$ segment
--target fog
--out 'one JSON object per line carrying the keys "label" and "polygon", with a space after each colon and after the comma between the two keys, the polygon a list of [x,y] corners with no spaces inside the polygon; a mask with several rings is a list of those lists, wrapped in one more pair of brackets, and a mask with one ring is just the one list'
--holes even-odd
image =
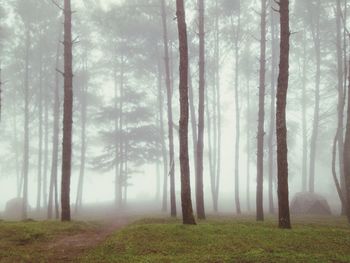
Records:
{"label": "fog", "polygon": [[[179,150],[179,56],[175,1],[167,1],[165,8],[169,58],[170,87],[167,87],[166,56],[164,52],[164,33],[161,0],[72,0],[73,78],[73,131],[70,200],[73,219],[91,207],[100,208],[106,213],[170,213],[170,174],[174,167],[177,213],[181,214],[181,195]],[[9,200],[24,198],[23,182],[24,174],[28,175],[28,192],[29,218],[46,218],[49,201],[54,203],[56,189],[58,206],[61,198],[63,107],[64,95],[63,16],[60,7],[62,1],[36,0],[0,0],[1,121],[0,126],[0,214],[6,217],[5,207]],[[204,202],[207,213],[219,212],[237,215],[237,200],[244,215],[256,212],[257,170],[257,149],[261,23],[260,0],[207,0],[205,8],[205,88],[203,178]],[[314,192],[327,200],[333,214],[341,214],[341,204],[332,175],[332,156],[333,142],[338,128],[339,90],[346,90],[348,49],[347,19],[338,15],[336,1],[316,0],[295,0],[290,3],[291,41],[287,111],[289,184],[290,201],[299,192]],[[267,0],[266,35],[265,109],[263,157],[263,205],[266,214],[277,210],[277,183],[275,105],[279,58],[279,16],[275,2]],[[197,1],[185,1],[189,51],[189,81],[190,97],[188,144],[192,201],[196,211],[195,149],[198,126],[199,82],[199,42]],[[171,89],[174,147],[174,163],[170,161],[167,88]],[[344,190],[340,156],[337,149],[336,172]],[[55,165],[55,123],[59,123],[57,161]],[[345,134],[346,114],[345,110],[340,134]],[[214,206],[213,197],[218,190],[218,210]],[[50,185],[57,170],[57,188]],[[341,10],[347,9],[341,2]],[[28,127],[26,140],[26,121]]]}

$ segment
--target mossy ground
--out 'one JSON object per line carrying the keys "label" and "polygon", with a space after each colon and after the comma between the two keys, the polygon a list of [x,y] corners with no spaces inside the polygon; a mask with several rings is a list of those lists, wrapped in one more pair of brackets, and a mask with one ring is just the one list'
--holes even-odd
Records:
{"label": "mossy ground", "polygon": [[350,262],[350,229],[345,219],[323,218],[315,220],[310,218],[296,219],[292,230],[281,230],[276,227],[276,220],[269,219],[263,223],[257,223],[251,218],[231,219],[220,218],[199,222],[198,226],[183,226],[180,221],[169,219],[150,219],[138,221],[112,236],[99,246],[80,258],[80,262],[318,262]]}

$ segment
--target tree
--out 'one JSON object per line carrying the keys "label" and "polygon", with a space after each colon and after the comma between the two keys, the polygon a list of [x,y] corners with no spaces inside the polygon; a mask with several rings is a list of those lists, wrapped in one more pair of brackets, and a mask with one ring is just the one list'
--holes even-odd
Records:
{"label": "tree", "polygon": [[198,118],[198,132],[196,166],[196,201],[197,215],[199,219],[205,219],[204,197],[203,188],[203,154],[204,142],[203,144],[204,136],[204,103],[205,95],[204,97],[205,89],[205,43],[204,20],[204,15],[205,9],[204,0],[198,0],[199,22],[199,95]]}
{"label": "tree", "polygon": [[191,195],[190,176],[189,162],[188,145],[188,123],[189,115],[188,92],[188,54],[187,31],[185,16],[184,0],[176,0],[176,13],[178,29],[180,60],[179,70],[180,74],[179,90],[180,94],[180,110],[179,133],[180,156],[181,178],[181,198],[182,204],[183,224],[196,224],[193,214]]}
{"label": "tree", "polygon": [[257,214],[256,216],[258,221],[264,221],[263,200],[263,173],[264,165],[263,167],[264,155],[264,135],[265,103],[265,88],[266,66],[266,19],[267,15],[266,6],[266,0],[261,0],[261,31],[260,54],[260,74],[259,81],[259,105],[258,122],[257,145],[257,193],[256,198],[257,210]]}
{"label": "tree", "polygon": [[[163,35],[164,51],[165,75],[167,94],[167,106],[168,126],[169,148],[169,164],[170,186],[170,198],[171,212],[171,216],[176,217],[176,206],[175,185],[175,168],[174,155],[175,157],[174,151],[173,118],[172,100],[173,94],[172,90],[170,73],[169,52],[168,27],[167,26],[167,17],[165,5],[165,0],[161,0]],[[165,209],[165,205],[163,203],[163,210]]]}
{"label": "tree", "polygon": [[287,229],[291,228],[289,205],[288,169],[288,153],[287,138],[286,115],[287,94],[289,81],[289,60],[290,40],[289,17],[289,0],[279,0],[280,24],[280,58],[279,73],[277,91],[276,127],[277,143],[277,155],[278,177],[278,192],[279,214],[279,227]]}
{"label": "tree", "polygon": [[64,3],[64,69],[64,104],[63,109],[64,113],[63,118],[63,137],[62,160],[62,171],[61,194],[61,204],[62,208],[61,219],[63,221],[71,221],[70,204],[70,190],[71,170],[72,148],[72,130],[73,98],[73,83],[72,60],[73,60],[72,53],[72,26],[71,21],[72,19],[71,2],[70,0],[65,0]]}

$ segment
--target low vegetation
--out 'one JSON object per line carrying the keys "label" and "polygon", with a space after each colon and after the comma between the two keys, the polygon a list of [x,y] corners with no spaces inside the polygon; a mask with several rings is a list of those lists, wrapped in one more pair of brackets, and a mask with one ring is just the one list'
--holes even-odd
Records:
{"label": "low vegetation", "polygon": [[257,223],[251,218],[234,219],[222,219],[212,219],[201,222],[196,226],[187,226],[180,224],[182,222],[172,219],[156,219],[140,220],[108,238],[105,242],[81,258],[80,262],[318,262],[350,262],[350,230],[345,219],[325,218],[316,220],[302,219],[294,219],[296,222],[292,231],[278,230],[275,220],[268,220],[264,223]]}
{"label": "low vegetation", "polygon": [[39,222],[29,220],[21,222],[10,222],[0,221],[0,263],[11,262],[50,262],[50,259],[54,258],[58,251],[54,249],[50,249],[50,244],[54,243],[56,240],[68,236],[72,236],[81,233],[94,230],[100,226],[94,223],[73,222],[69,223],[64,223],[53,221],[44,221]]}

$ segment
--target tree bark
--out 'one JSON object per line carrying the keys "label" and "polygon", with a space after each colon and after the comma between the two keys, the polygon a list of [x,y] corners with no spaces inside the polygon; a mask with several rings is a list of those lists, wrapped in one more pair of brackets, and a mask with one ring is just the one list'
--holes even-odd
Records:
{"label": "tree bark", "polygon": [[39,114],[38,132],[39,136],[38,141],[38,165],[37,170],[38,168],[37,183],[37,202],[36,207],[37,211],[39,211],[41,207],[41,201],[42,179],[42,159],[43,137],[43,98],[42,77],[42,55],[41,46],[39,43],[40,55],[39,53],[40,59],[39,57],[40,63],[39,84],[38,105],[39,109],[38,116]]}
{"label": "tree bark", "polygon": [[181,196],[183,223],[186,224],[196,224],[193,214],[191,195],[190,176],[188,146],[188,124],[189,114],[188,91],[188,53],[187,30],[185,15],[184,0],[176,0],[176,12],[178,29],[180,60],[179,70],[180,74],[179,88],[180,98],[180,110],[179,133],[180,156],[181,178]]}
{"label": "tree bark", "polygon": [[289,79],[289,59],[290,39],[289,16],[289,0],[280,0],[279,4],[280,10],[280,60],[277,93],[276,129],[277,141],[277,156],[278,178],[278,192],[279,214],[279,227],[285,229],[290,229],[291,227],[289,205],[288,169],[288,153],[287,138],[286,115],[287,94]]}
{"label": "tree bark", "polygon": [[204,144],[203,140],[204,134],[204,109],[205,77],[205,43],[204,20],[204,13],[205,11],[204,0],[198,0],[199,22],[199,95],[198,118],[198,130],[197,153],[197,163],[196,186],[196,203],[197,215],[199,219],[205,219],[204,197],[203,184],[203,152]]}
{"label": "tree bark", "polygon": [[167,97],[167,103],[168,125],[169,149],[169,164],[170,186],[170,194],[171,216],[176,218],[176,207],[175,184],[175,173],[174,146],[173,123],[172,101],[173,93],[171,83],[170,73],[169,52],[168,34],[167,21],[167,17],[165,5],[165,0],[161,0],[162,16],[163,33],[164,49],[164,53],[165,73],[166,77]]}
{"label": "tree bark", "polygon": [[264,160],[264,137],[265,133],[264,130],[265,108],[265,87],[266,65],[266,12],[266,0],[261,0],[261,31],[260,54],[260,67],[259,90],[259,109],[258,122],[257,145],[257,193],[256,197],[257,211],[257,216],[256,214],[257,221],[264,221],[263,198],[263,173],[264,168],[263,164]]}
{"label": "tree bark", "polygon": [[65,0],[64,3],[64,73],[64,105],[63,128],[63,137],[62,160],[62,171],[61,194],[61,204],[62,208],[61,219],[63,221],[71,221],[70,200],[70,192],[71,170],[72,148],[72,127],[73,93],[73,89],[72,54],[72,29],[71,18],[72,14],[71,7],[71,0]]}

